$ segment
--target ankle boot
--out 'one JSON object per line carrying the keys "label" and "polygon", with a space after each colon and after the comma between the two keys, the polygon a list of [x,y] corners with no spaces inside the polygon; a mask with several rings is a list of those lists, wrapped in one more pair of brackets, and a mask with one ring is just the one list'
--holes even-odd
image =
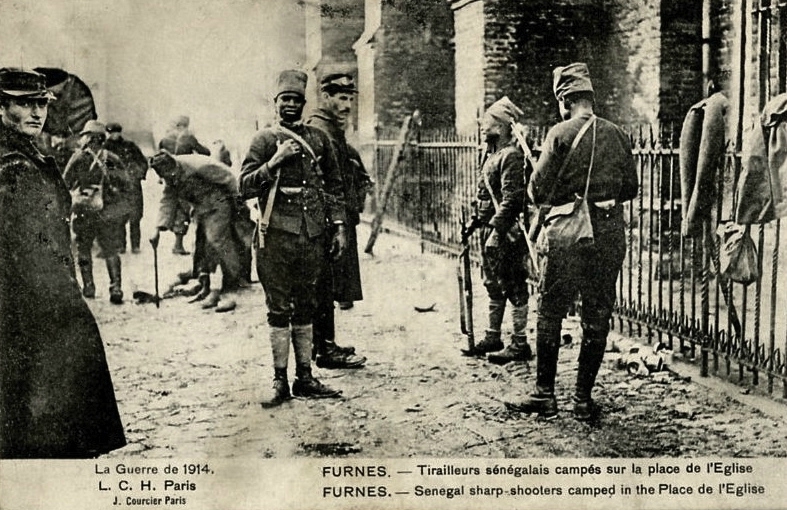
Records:
{"label": "ankle boot", "polygon": [[84,254],[79,254],[78,263],[82,280],[82,295],[86,298],[95,298],[95,286],[93,278],[92,261],[89,252],[86,257]]}
{"label": "ankle boot", "polygon": [[261,406],[264,408],[270,408],[275,407],[292,398],[287,378],[287,368],[274,368],[274,377],[272,390],[272,394],[261,402]]}
{"label": "ankle boot", "polygon": [[189,303],[200,301],[204,299],[210,294],[211,290],[210,279],[210,275],[206,273],[201,273],[198,277],[198,281],[200,285],[199,291],[194,298],[189,301]]}
{"label": "ankle boot", "polygon": [[333,389],[323,384],[312,376],[311,365],[298,365],[296,368],[296,379],[293,384],[292,391],[294,396],[309,398],[335,398],[341,396],[341,391]]}
{"label": "ankle boot", "polygon": [[557,321],[540,319],[538,324],[536,345],[537,349],[537,374],[535,391],[526,399],[521,402],[505,402],[506,407],[511,410],[526,413],[538,413],[541,417],[550,418],[556,416],[558,409],[554,390],[560,342],[560,334],[561,322]]}
{"label": "ankle boot", "polygon": [[360,368],[365,364],[366,358],[348,352],[339,346],[332,340],[323,340],[317,348],[316,365],[321,368],[331,369],[352,368]]}
{"label": "ankle boot", "polygon": [[582,343],[579,358],[574,400],[574,415],[576,420],[583,421],[590,420],[594,413],[594,404],[592,398],[592,390],[603,359],[606,346],[606,333],[584,329]]}
{"label": "ankle boot", "polygon": [[110,293],[110,302],[114,304],[122,304],[123,300],[122,284],[121,279],[121,259],[116,255],[105,258],[110,280],[109,295]]}
{"label": "ankle boot", "polygon": [[501,351],[489,354],[487,358],[493,364],[504,365],[510,362],[526,362],[532,360],[532,351],[527,341],[527,337],[523,335],[512,334],[511,343]]}
{"label": "ankle boot", "polygon": [[311,365],[311,360],[313,336],[313,326],[310,324],[292,326],[292,342],[295,350],[296,368],[296,379],[293,384],[292,391],[295,396],[311,398],[327,398],[338,397],[342,392],[324,385],[312,376]]}
{"label": "ankle boot", "polygon": [[496,351],[500,351],[504,346],[501,340],[501,332],[499,331],[486,330],[484,338],[474,346],[476,353],[481,355]]}

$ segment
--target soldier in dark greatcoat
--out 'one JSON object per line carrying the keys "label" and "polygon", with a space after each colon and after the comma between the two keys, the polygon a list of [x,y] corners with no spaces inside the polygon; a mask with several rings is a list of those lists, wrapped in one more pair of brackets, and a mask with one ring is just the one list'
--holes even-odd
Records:
{"label": "soldier in dark greatcoat", "polygon": [[[180,114],[172,123],[171,127],[159,143],[159,148],[167,151],[174,155],[195,154],[210,155],[210,150],[201,144],[189,129],[190,117]],[[184,203],[177,209],[173,225],[173,232],[175,236],[175,241],[172,252],[179,255],[189,255],[183,244],[183,239],[187,232],[190,221],[190,211],[188,205]]]}
{"label": "soldier in dark greatcoat", "polygon": [[287,376],[290,342],[294,346],[296,365],[296,379],[292,387],[292,395],[313,398],[336,397],[341,393],[324,385],[312,376],[311,363],[313,340],[312,324],[317,303],[316,284],[325,255],[325,244],[328,240],[329,229],[335,231],[331,240],[331,256],[340,257],[346,246],[345,211],[342,180],[328,137],[320,130],[302,123],[301,118],[305,102],[306,74],[299,71],[284,71],[279,75],[275,99],[277,122],[271,127],[260,130],[253,139],[242,165],[240,185],[244,199],[258,197],[261,218],[257,242],[257,271],[265,292],[274,366],[273,396],[262,403],[264,407],[279,405],[291,397]]}
{"label": "soldier in dark greatcoat", "polygon": [[110,279],[110,301],[115,304],[121,304],[123,300],[120,251],[125,237],[125,222],[129,212],[129,195],[131,187],[131,181],[119,157],[103,147],[106,137],[105,124],[91,119],[80,133],[81,148],[75,152],[66,167],[63,177],[69,189],[84,189],[90,186],[100,185],[103,189],[103,207],[98,211],[74,207],[74,217],[72,223],[78,255],[78,261],[83,282],[83,296],[89,298],[95,297],[95,286],[93,282],[92,245],[97,240],[106,263]]}
{"label": "soldier in dark greatcoat", "polygon": [[[128,172],[131,182],[128,195],[129,205],[129,213],[128,220],[130,241],[132,253],[139,253],[141,236],[140,225],[144,210],[143,194],[141,181],[145,180],[148,167],[147,159],[137,145],[132,141],[122,137],[122,126],[118,123],[113,122],[107,124],[106,128],[108,136],[104,147],[118,156]],[[126,237],[124,232],[121,254],[126,252]]]}
{"label": "soldier in dark greatcoat", "polygon": [[52,158],[42,156],[32,141],[41,131],[46,120],[49,100],[53,96],[46,90],[44,76],[32,71],[5,68],[0,73],[0,458],[91,458],[124,446],[125,439],[102,341],[94,317],[82,297],[75,275],[69,228],[71,197]]}
{"label": "soldier in dark greatcoat", "polygon": [[576,196],[586,196],[592,227],[594,242],[583,241],[570,245],[550,246],[549,239],[558,240],[556,236],[549,236],[550,218],[548,214],[537,243],[538,250],[542,255],[539,287],[540,293],[537,328],[537,371],[535,391],[525,401],[505,403],[510,409],[540,415],[547,418],[554,417],[558,411],[554,390],[562,322],[579,292],[581,299],[581,316],[582,336],[574,398],[574,417],[582,421],[589,420],[595,414],[591,394],[603,357],[616,295],[615,285],[625,256],[625,240],[623,202],[631,200],[638,194],[638,179],[629,138],[619,126],[594,115],[594,94],[587,66],[583,63],[576,63],[553,70],[553,87],[563,121],[550,129],[542,145],[543,150],[530,180],[529,194],[537,206],[554,208],[575,203]]}
{"label": "soldier in dark greatcoat", "polygon": [[327,250],[317,287],[318,305],[314,322],[314,343],[317,366],[323,368],[357,368],[363,366],[367,358],[357,356],[353,347],[337,345],[335,341],[335,324],[334,301],[349,303],[363,299],[361,283],[356,227],[360,221],[360,214],[363,210],[366,193],[371,181],[357,154],[346,141],[344,129],[357,91],[352,76],[344,73],[332,73],[322,78],[320,86],[320,106],[305,123],[324,132],[330,139],[342,177],[346,211],[347,248],[340,258],[333,260]]}

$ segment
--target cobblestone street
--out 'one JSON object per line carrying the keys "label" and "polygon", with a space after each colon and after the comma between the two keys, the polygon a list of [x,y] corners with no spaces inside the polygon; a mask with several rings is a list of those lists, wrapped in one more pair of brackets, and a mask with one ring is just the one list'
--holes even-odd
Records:
{"label": "cobblestone street", "polygon": [[[556,420],[546,421],[506,411],[502,400],[526,395],[532,387],[536,368],[516,363],[501,367],[459,354],[466,341],[459,332],[455,261],[435,255],[421,254],[417,241],[384,233],[375,247],[375,256],[361,255],[365,299],[349,311],[337,311],[337,342],[354,345],[369,362],[360,370],[314,370],[319,380],[343,390],[343,400],[293,400],[276,409],[263,410],[259,403],[273,378],[262,288],[258,285],[237,295],[238,309],[225,315],[204,310],[182,297],[164,300],[159,310],[152,304],[136,305],[130,297],[134,289],[153,290],[152,251],[145,241],[141,255],[123,254],[125,304],[119,308],[107,302],[106,275],[96,269],[98,296],[89,302],[99,321],[129,444],[108,457],[278,457],[337,455],[380,458],[418,456],[453,457],[521,457],[786,456],[784,404],[768,398],[744,395],[731,383],[712,378],[685,377],[693,367],[641,377],[617,368],[618,353],[608,352],[594,392],[603,412],[599,421],[590,425],[577,422],[571,416],[570,397],[576,371],[576,350],[567,345],[561,351],[557,390],[561,413]],[[159,251],[162,288],[191,259],[170,254],[171,236],[164,236]],[[476,334],[482,331],[486,296],[476,273]],[[155,211],[157,184],[148,180],[148,211]],[[578,321],[570,317],[563,332],[580,339]],[[434,311],[419,314],[414,308],[434,305]],[[622,341],[613,331],[608,349]],[[362,225],[359,237],[363,245],[369,230]]]}

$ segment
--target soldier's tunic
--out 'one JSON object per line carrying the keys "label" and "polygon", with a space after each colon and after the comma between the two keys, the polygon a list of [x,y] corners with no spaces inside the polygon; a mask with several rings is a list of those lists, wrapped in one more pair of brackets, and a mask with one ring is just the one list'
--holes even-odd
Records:
{"label": "soldier's tunic", "polygon": [[94,317],[82,297],[75,275],[69,228],[71,199],[53,159],[42,157],[28,138],[3,126],[0,121],[0,458],[76,458],[93,457],[124,446],[125,439],[101,338]]}
{"label": "soldier's tunic", "polygon": [[[485,249],[482,255],[482,263],[484,274],[484,284],[491,300],[509,300],[516,306],[526,304],[529,296],[527,284],[527,246],[523,235],[517,224],[517,216],[524,211],[526,174],[524,156],[521,150],[509,144],[489,156],[484,163],[479,180],[477,195],[480,219],[484,225],[481,231],[481,243],[484,244],[493,231],[497,231],[500,238],[499,256],[491,258]],[[490,193],[489,186],[494,194],[494,202]],[[490,186],[485,183],[484,174]],[[499,208],[495,209],[495,200]]]}
{"label": "soldier's tunic", "polygon": [[[63,178],[69,189],[99,184],[107,173],[106,177],[103,181],[103,194],[104,208],[98,212],[80,212],[73,217],[72,225],[78,250],[83,254],[89,254],[93,241],[97,240],[106,257],[118,254],[123,245],[125,235],[124,226],[129,210],[129,193],[131,186],[130,178],[118,156],[105,149],[95,153],[82,149],[75,151],[64,172]],[[96,162],[96,156],[100,162]]]}
{"label": "soldier's tunic", "polygon": [[[595,241],[592,245],[558,249],[550,248],[542,259],[539,306],[539,320],[559,321],[566,315],[577,293],[581,293],[582,303],[581,313],[583,327],[606,336],[616,296],[615,284],[625,256],[625,235],[622,203],[636,197],[638,190],[638,179],[628,136],[616,125],[602,118],[597,118],[596,147],[588,194],[588,200]],[[584,193],[592,145],[592,127],[590,127],[561,173],[561,167],[574,139],[591,114],[585,114],[557,124],[547,133],[542,152],[531,179],[529,190],[535,204],[556,206],[573,202],[576,196]],[[594,204],[614,200],[616,204],[608,210],[599,208]]]}
{"label": "soldier's tunic", "polygon": [[264,211],[269,192],[278,173],[280,178],[263,247],[257,251],[257,272],[265,291],[269,325],[276,327],[286,327],[290,325],[311,325],[316,306],[316,285],[320,267],[324,258],[327,233],[327,224],[346,221],[342,180],[328,137],[321,130],[299,123],[286,126],[307,141],[319,159],[319,165],[313,161],[307,150],[284,161],[279,168],[270,168],[268,162],[277,151],[277,143],[290,138],[276,126],[264,129],[256,134],[242,165],[240,187],[243,199],[258,198],[259,211]]}

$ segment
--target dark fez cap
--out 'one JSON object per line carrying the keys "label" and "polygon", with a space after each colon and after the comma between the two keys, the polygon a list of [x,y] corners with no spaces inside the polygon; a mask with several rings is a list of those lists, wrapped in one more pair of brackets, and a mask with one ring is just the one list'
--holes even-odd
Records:
{"label": "dark fez cap", "polygon": [[358,92],[352,75],[345,73],[332,73],[324,76],[320,82],[320,90],[330,94],[339,93],[356,93]]}
{"label": "dark fez cap", "polygon": [[54,99],[55,97],[46,87],[46,79],[44,75],[35,71],[21,68],[2,68],[0,71],[0,93],[5,96],[36,99],[41,98]]}
{"label": "dark fez cap", "polygon": [[594,92],[592,85],[588,68],[586,63],[573,63],[566,66],[555,68],[553,72],[553,88],[555,96],[558,100],[562,100],[567,94],[578,92]]}
{"label": "dark fez cap", "polygon": [[117,132],[122,132],[122,125],[116,122],[111,122],[106,125],[106,131],[110,133]]}
{"label": "dark fez cap", "polygon": [[305,97],[307,81],[307,74],[298,70],[285,70],[280,73],[277,81],[276,92],[276,96],[277,96],[283,93],[295,93]]}

